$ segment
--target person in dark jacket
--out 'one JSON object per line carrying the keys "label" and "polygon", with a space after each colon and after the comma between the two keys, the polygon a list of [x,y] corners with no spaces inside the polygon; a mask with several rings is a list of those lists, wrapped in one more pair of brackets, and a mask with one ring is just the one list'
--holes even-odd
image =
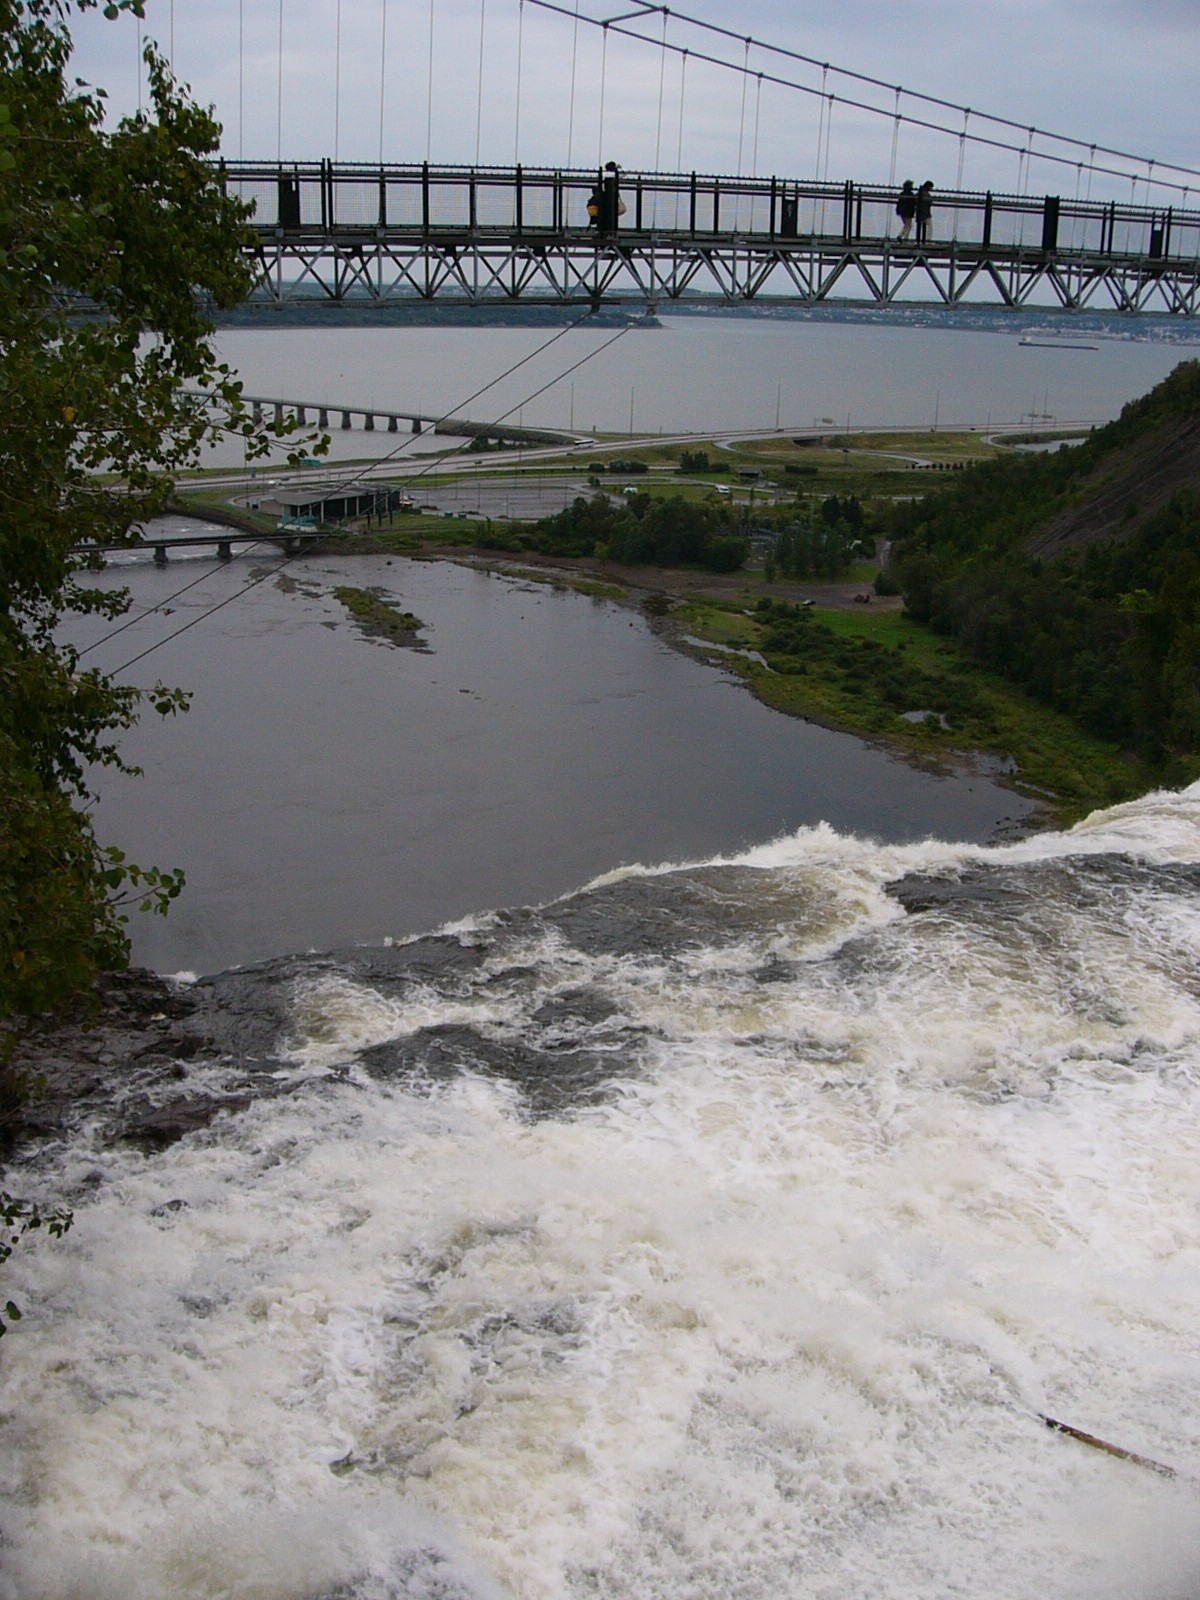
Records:
{"label": "person in dark jacket", "polygon": [[927,242],[932,208],[932,198],[933,186],[931,180],[926,180],[919,189],[916,200],[916,240],[918,244]]}
{"label": "person in dark jacket", "polygon": [[607,161],[604,168],[603,193],[599,226],[602,232],[615,232],[619,225],[619,217],[625,212],[625,206],[620,197],[619,186],[619,168],[615,162]]}
{"label": "person in dark jacket", "polygon": [[907,241],[916,212],[917,199],[912,180],[906,180],[901,187],[896,206],[896,215],[901,219],[901,227],[898,236],[899,242]]}

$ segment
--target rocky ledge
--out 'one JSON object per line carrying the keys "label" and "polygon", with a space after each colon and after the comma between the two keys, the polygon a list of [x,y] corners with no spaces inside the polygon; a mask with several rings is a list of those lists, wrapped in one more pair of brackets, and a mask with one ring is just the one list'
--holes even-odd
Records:
{"label": "rocky ledge", "polygon": [[149,1149],[163,1148],[189,1132],[207,1125],[219,1111],[246,1105],[250,1098],[243,1093],[188,1092],[188,1063],[213,1053],[213,1041],[203,1026],[197,1027],[197,1004],[187,991],[142,968],[99,978],[90,999],[67,1016],[32,1019],[19,1029],[11,1067],[24,1091],[20,1103],[4,1121],[9,1142],[53,1135],[97,1112],[115,1121],[114,1135]]}

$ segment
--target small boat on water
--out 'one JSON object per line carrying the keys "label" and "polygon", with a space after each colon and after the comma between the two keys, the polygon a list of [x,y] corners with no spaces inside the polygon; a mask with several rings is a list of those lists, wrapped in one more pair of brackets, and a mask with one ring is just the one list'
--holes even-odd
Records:
{"label": "small boat on water", "polygon": [[1086,342],[1081,340],[1058,340],[1030,335],[1023,335],[1019,340],[1019,344],[1024,347],[1048,348],[1069,350],[1094,351],[1099,348],[1098,344]]}

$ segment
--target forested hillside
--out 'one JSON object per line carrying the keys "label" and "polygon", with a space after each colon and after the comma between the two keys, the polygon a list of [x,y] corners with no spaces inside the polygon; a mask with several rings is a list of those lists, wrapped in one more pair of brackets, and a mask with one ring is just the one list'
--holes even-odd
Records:
{"label": "forested hillside", "polygon": [[897,506],[891,516],[891,567],[913,616],[954,637],[970,654],[1093,731],[1135,750],[1170,779],[1181,780],[1200,771],[1200,362],[1190,361],[1078,447],[976,466],[943,492]]}

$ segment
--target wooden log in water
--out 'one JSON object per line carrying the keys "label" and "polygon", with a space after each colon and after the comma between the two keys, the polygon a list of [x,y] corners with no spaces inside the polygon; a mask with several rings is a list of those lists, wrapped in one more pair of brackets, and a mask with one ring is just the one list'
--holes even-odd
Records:
{"label": "wooden log in water", "polygon": [[1065,1434],[1083,1443],[1116,1457],[1149,1469],[1163,1476],[1174,1478],[1177,1474],[1174,1468],[1115,1444],[1047,1415],[1039,1413],[1040,1420],[1051,1429]]}

